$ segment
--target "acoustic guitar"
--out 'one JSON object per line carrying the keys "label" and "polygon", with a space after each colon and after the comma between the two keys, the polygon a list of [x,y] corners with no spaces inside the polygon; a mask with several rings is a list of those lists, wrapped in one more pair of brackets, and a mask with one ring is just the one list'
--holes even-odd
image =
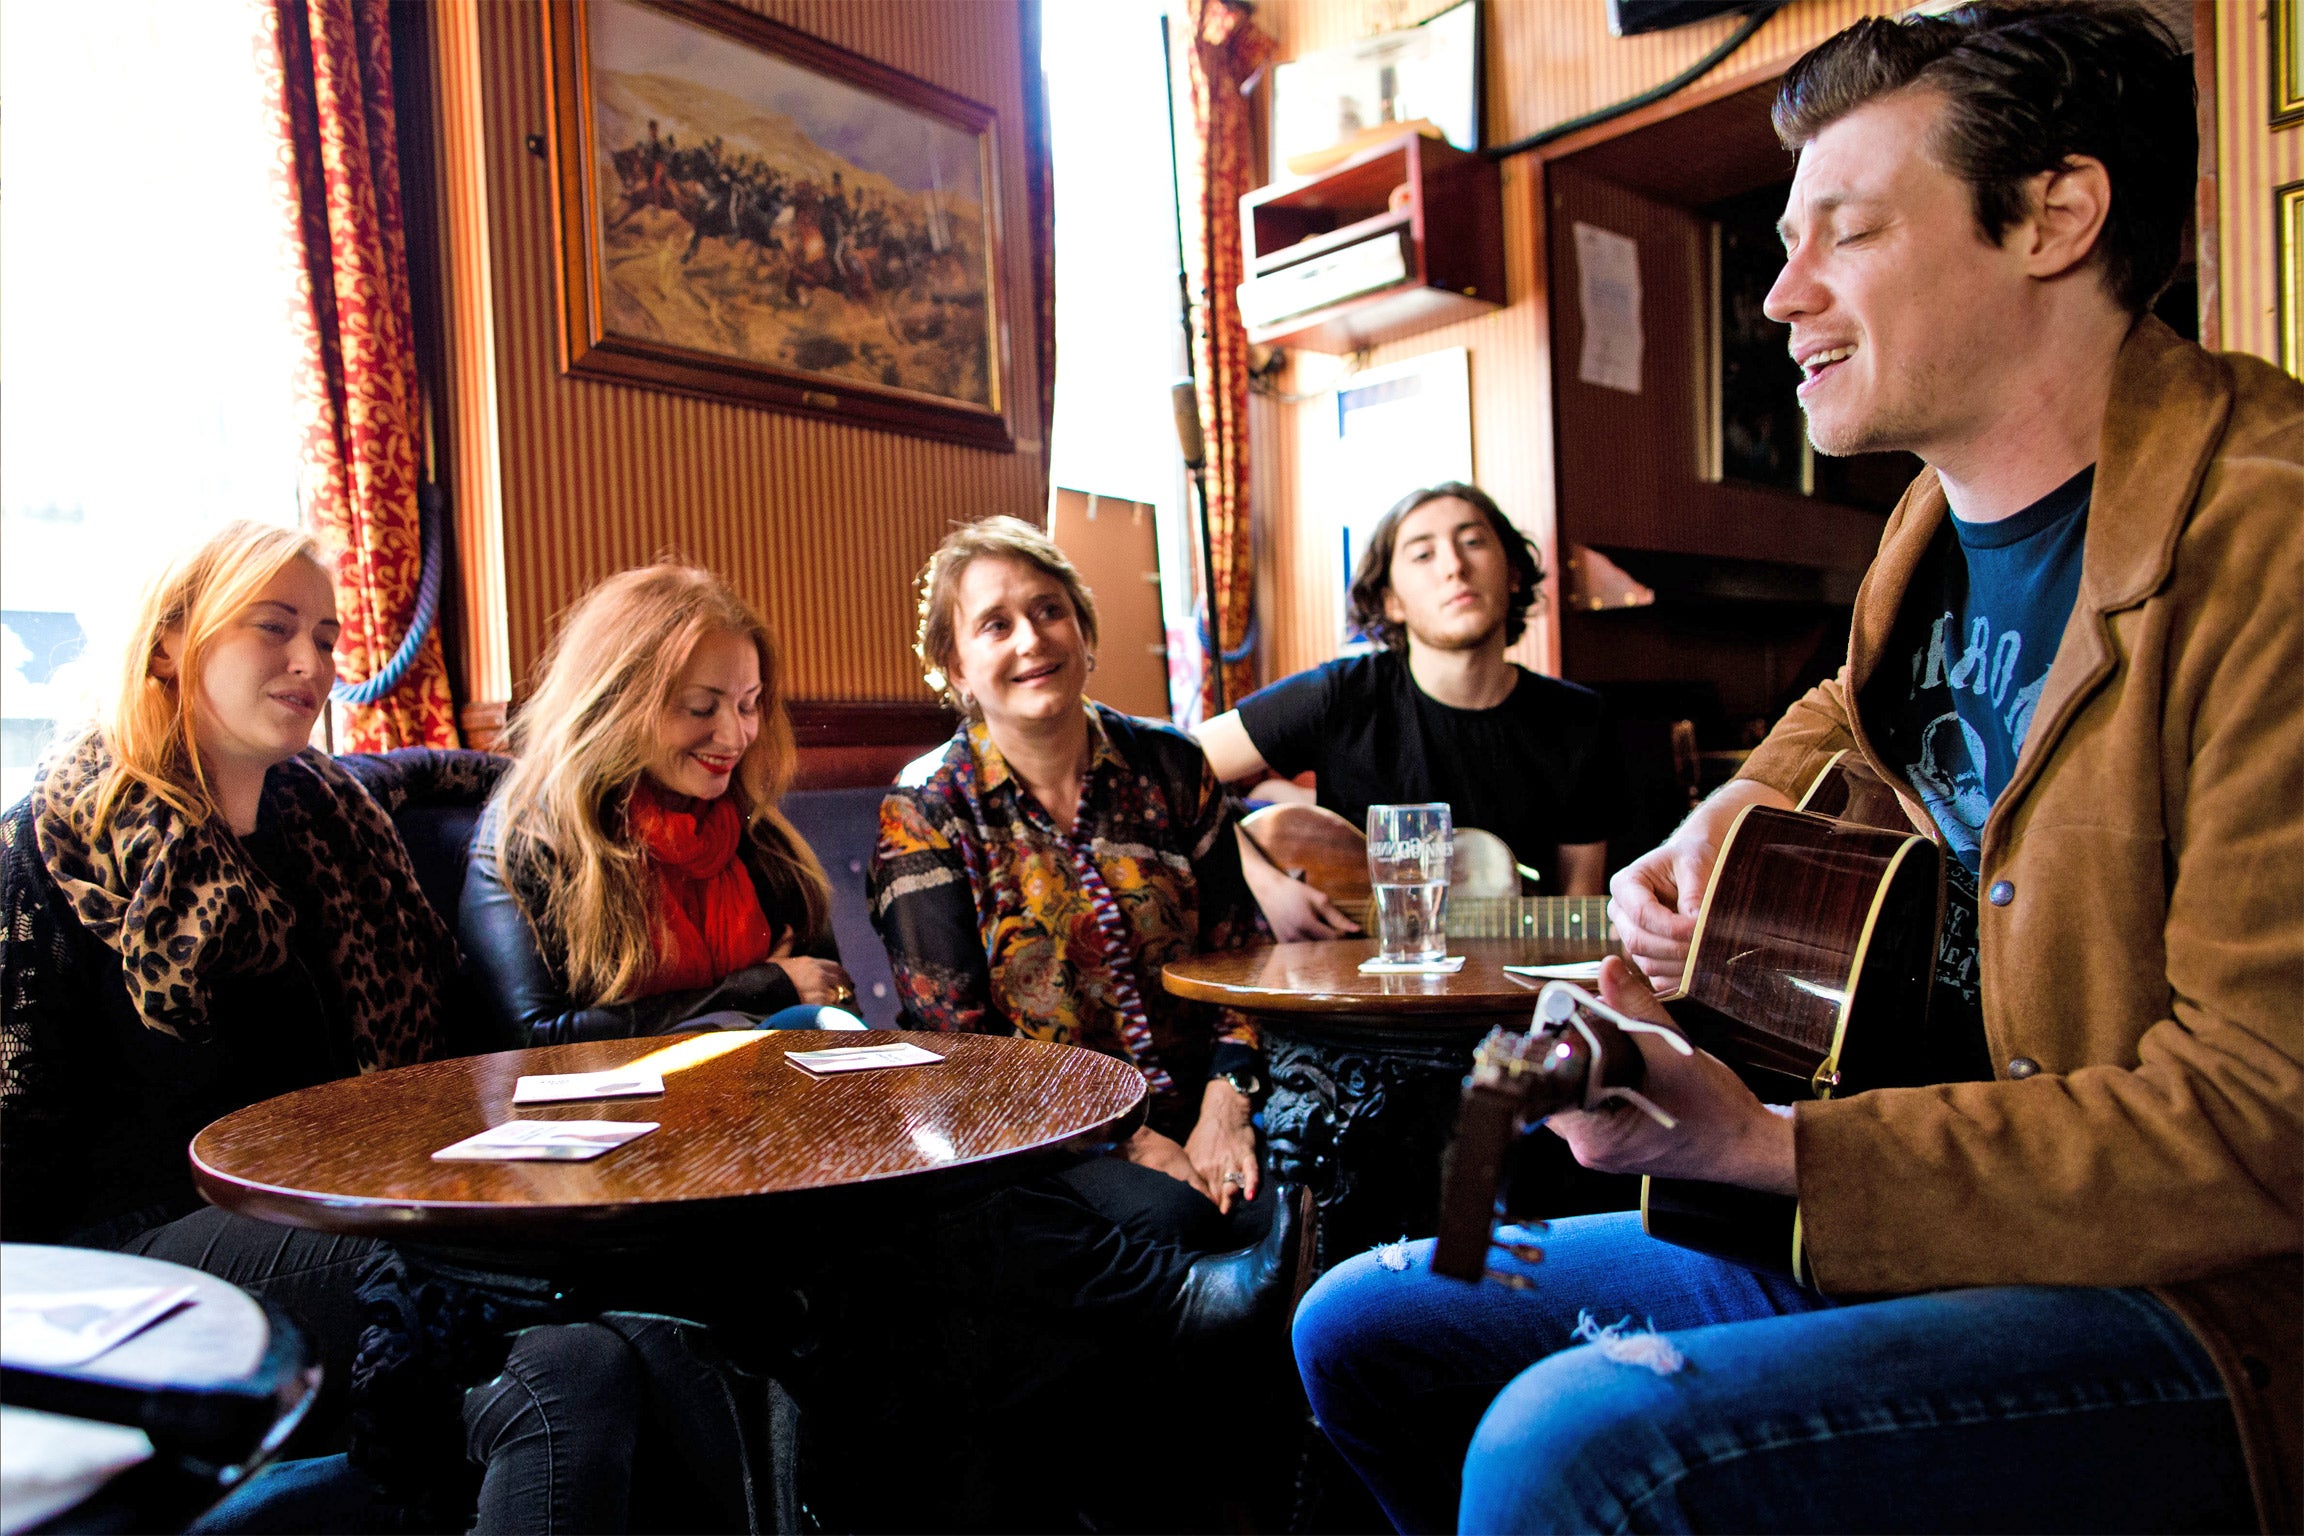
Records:
{"label": "acoustic guitar", "polygon": [[[1363,928],[1373,928],[1372,903],[1364,833],[1334,811],[1301,803],[1264,806],[1243,819],[1240,826],[1276,867],[1316,888]],[[1464,896],[1451,891],[1445,905],[1444,925],[1449,938],[1532,938],[1570,945],[1584,942],[1594,958],[1607,952],[1611,937],[1605,896],[1564,897]]]}
{"label": "acoustic guitar", "polygon": [[[1893,794],[1850,753],[1830,762],[1796,810],[1749,806],[1735,820],[1712,871],[1679,990],[1662,1001],[1689,1041],[1728,1062],[1765,1102],[1781,1103],[1926,1082],[1925,1025],[1943,904],[1942,858],[1932,841],[1914,832]],[[1564,1095],[1562,1076],[1511,1069],[1530,1049],[1500,1030],[1478,1052],[1445,1169],[1434,1270],[1468,1281],[1481,1278],[1492,1227],[1510,1216],[1510,1197],[1498,1202],[1505,1153],[1516,1133],[1584,1100]],[[1655,1237],[1808,1282],[1794,1200],[1702,1181],[1647,1178],[1641,1202],[1644,1229]],[[1604,1011],[1596,998],[1573,988],[1575,1017],[1588,1025]],[[1509,1131],[1495,1129],[1509,1105]]]}

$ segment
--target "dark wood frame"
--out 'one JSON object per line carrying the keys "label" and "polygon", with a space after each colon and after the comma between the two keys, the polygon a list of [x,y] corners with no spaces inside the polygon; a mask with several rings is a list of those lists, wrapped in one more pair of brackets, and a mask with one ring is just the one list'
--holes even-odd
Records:
{"label": "dark wood frame", "polygon": [[989,408],[912,391],[779,367],[606,332],[599,288],[599,204],[589,92],[590,50],[585,0],[543,0],[543,16],[562,370],[567,374],[874,426],[981,447],[1013,451],[1003,280],[1006,254],[1001,229],[997,114],[993,109],[721,0],[627,0],[675,19],[952,124],[977,138],[985,196],[987,324],[992,404]]}
{"label": "dark wood frame", "polygon": [[2289,89],[2294,59],[2299,47],[2299,0],[2271,0],[2267,7],[2268,43],[2267,51],[2270,73],[2268,97],[2270,126],[2280,127],[2304,120],[2304,95],[2291,95]]}
{"label": "dark wood frame", "polygon": [[2304,180],[2277,187],[2274,194],[2274,227],[2275,289],[2277,300],[2277,331],[2280,367],[2293,377],[2304,378],[2304,227]]}

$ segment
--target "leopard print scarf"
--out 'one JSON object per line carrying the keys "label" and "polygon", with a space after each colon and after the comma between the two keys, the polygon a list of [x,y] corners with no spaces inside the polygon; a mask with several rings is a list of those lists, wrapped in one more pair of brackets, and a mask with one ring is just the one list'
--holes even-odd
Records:
{"label": "leopard print scarf", "polygon": [[[121,955],[130,996],[147,1027],[199,1044],[212,1040],[217,1023],[207,1011],[211,977],[267,974],[288,963],[297,910],[258,868],[220,817],[194,824],[141,785],[130,784],[101,836],[93,835],[93,809],[112,756],[92,732],[50,764],[33,790],[35,836],[41,859],[81,924]],[[316,949],[330,958],[361,1071],[400,1065],[441,1055],[442,981],[454,964],[451,940],[422,894],[392,822],[369,794],[326,754],[308,749],[273,770],[264,789],[297,877],[314,896],[321,932]]]}

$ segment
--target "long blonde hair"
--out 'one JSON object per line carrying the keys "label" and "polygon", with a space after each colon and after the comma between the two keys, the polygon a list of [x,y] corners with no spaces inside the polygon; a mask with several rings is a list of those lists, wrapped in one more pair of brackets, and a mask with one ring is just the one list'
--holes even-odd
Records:
{"label": "long blonde hair", "polygon": [[[220,812],[202,760],[197,735],[199,681],[207,647],[293,560],[308,560],[326,576],[329,568],[313,536],[296,529],[237,519],[173,562],[148,584],[140,598],[113,693],[98,717],[97,728],[113,761],[97,783],[93,827],[101,833],[131,787],[139,784],[195,825]],[[176,639],[175,677],[161,678],[153,666],[171,635]]]}
{"label": "long blonde hair", "polygon": [[669,561],[620,573],[597,586],[571,610],[545,657],[538,687],[510,724],[507,743],[517,760],[495,793],[495,859],[508,889],[543,888],[543,909],[527,911],[531,922],[565,947],[562,971],[571,996],[585,1004],[619,999],[654,966],[658,915],[643,852],[624,832],[625,807],[652,754],[679,675],[700,640],[716,633],[749,637],[760,657],[760,731],[739,761],[728,790],[744,819],[752,859],[782,903],[804,906],[807,931],[793,935],[800,944],[826,926],[830,890],[817,860],[777,807],[794,774],[796,752],[782,697],[776,643],[766,625],[716,574]]}

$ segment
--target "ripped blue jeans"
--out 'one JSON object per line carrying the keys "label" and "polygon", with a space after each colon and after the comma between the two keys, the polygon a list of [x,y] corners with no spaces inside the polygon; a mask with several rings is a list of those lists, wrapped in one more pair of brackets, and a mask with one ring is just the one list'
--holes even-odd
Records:
{"label": "ripped blue jeans", "polygon": [[[1319,1423],[1401,1531],[1507,1532],[1973,1530],[2214,1531],[2252,1529],[2256,1522],[2232,1411],[2210,1359],[2168,1308],[2142,1290],[2002,1286],[1839,1305],[1793,1284],[1647,1238],[1629,1212],[1562,1220],[1535,1235],[1545,1258],[1531,1267],[1492,1250],[1492,1262],[1529,1278],[1530,1289],[1465,1285],[1429,1272],[1429,1242],[1389,1246],[1333,1268],[1308,1293],[1293,1323],[1298,1364]],[[1623,1320],[1664,1335],[1583,1338]]]}

